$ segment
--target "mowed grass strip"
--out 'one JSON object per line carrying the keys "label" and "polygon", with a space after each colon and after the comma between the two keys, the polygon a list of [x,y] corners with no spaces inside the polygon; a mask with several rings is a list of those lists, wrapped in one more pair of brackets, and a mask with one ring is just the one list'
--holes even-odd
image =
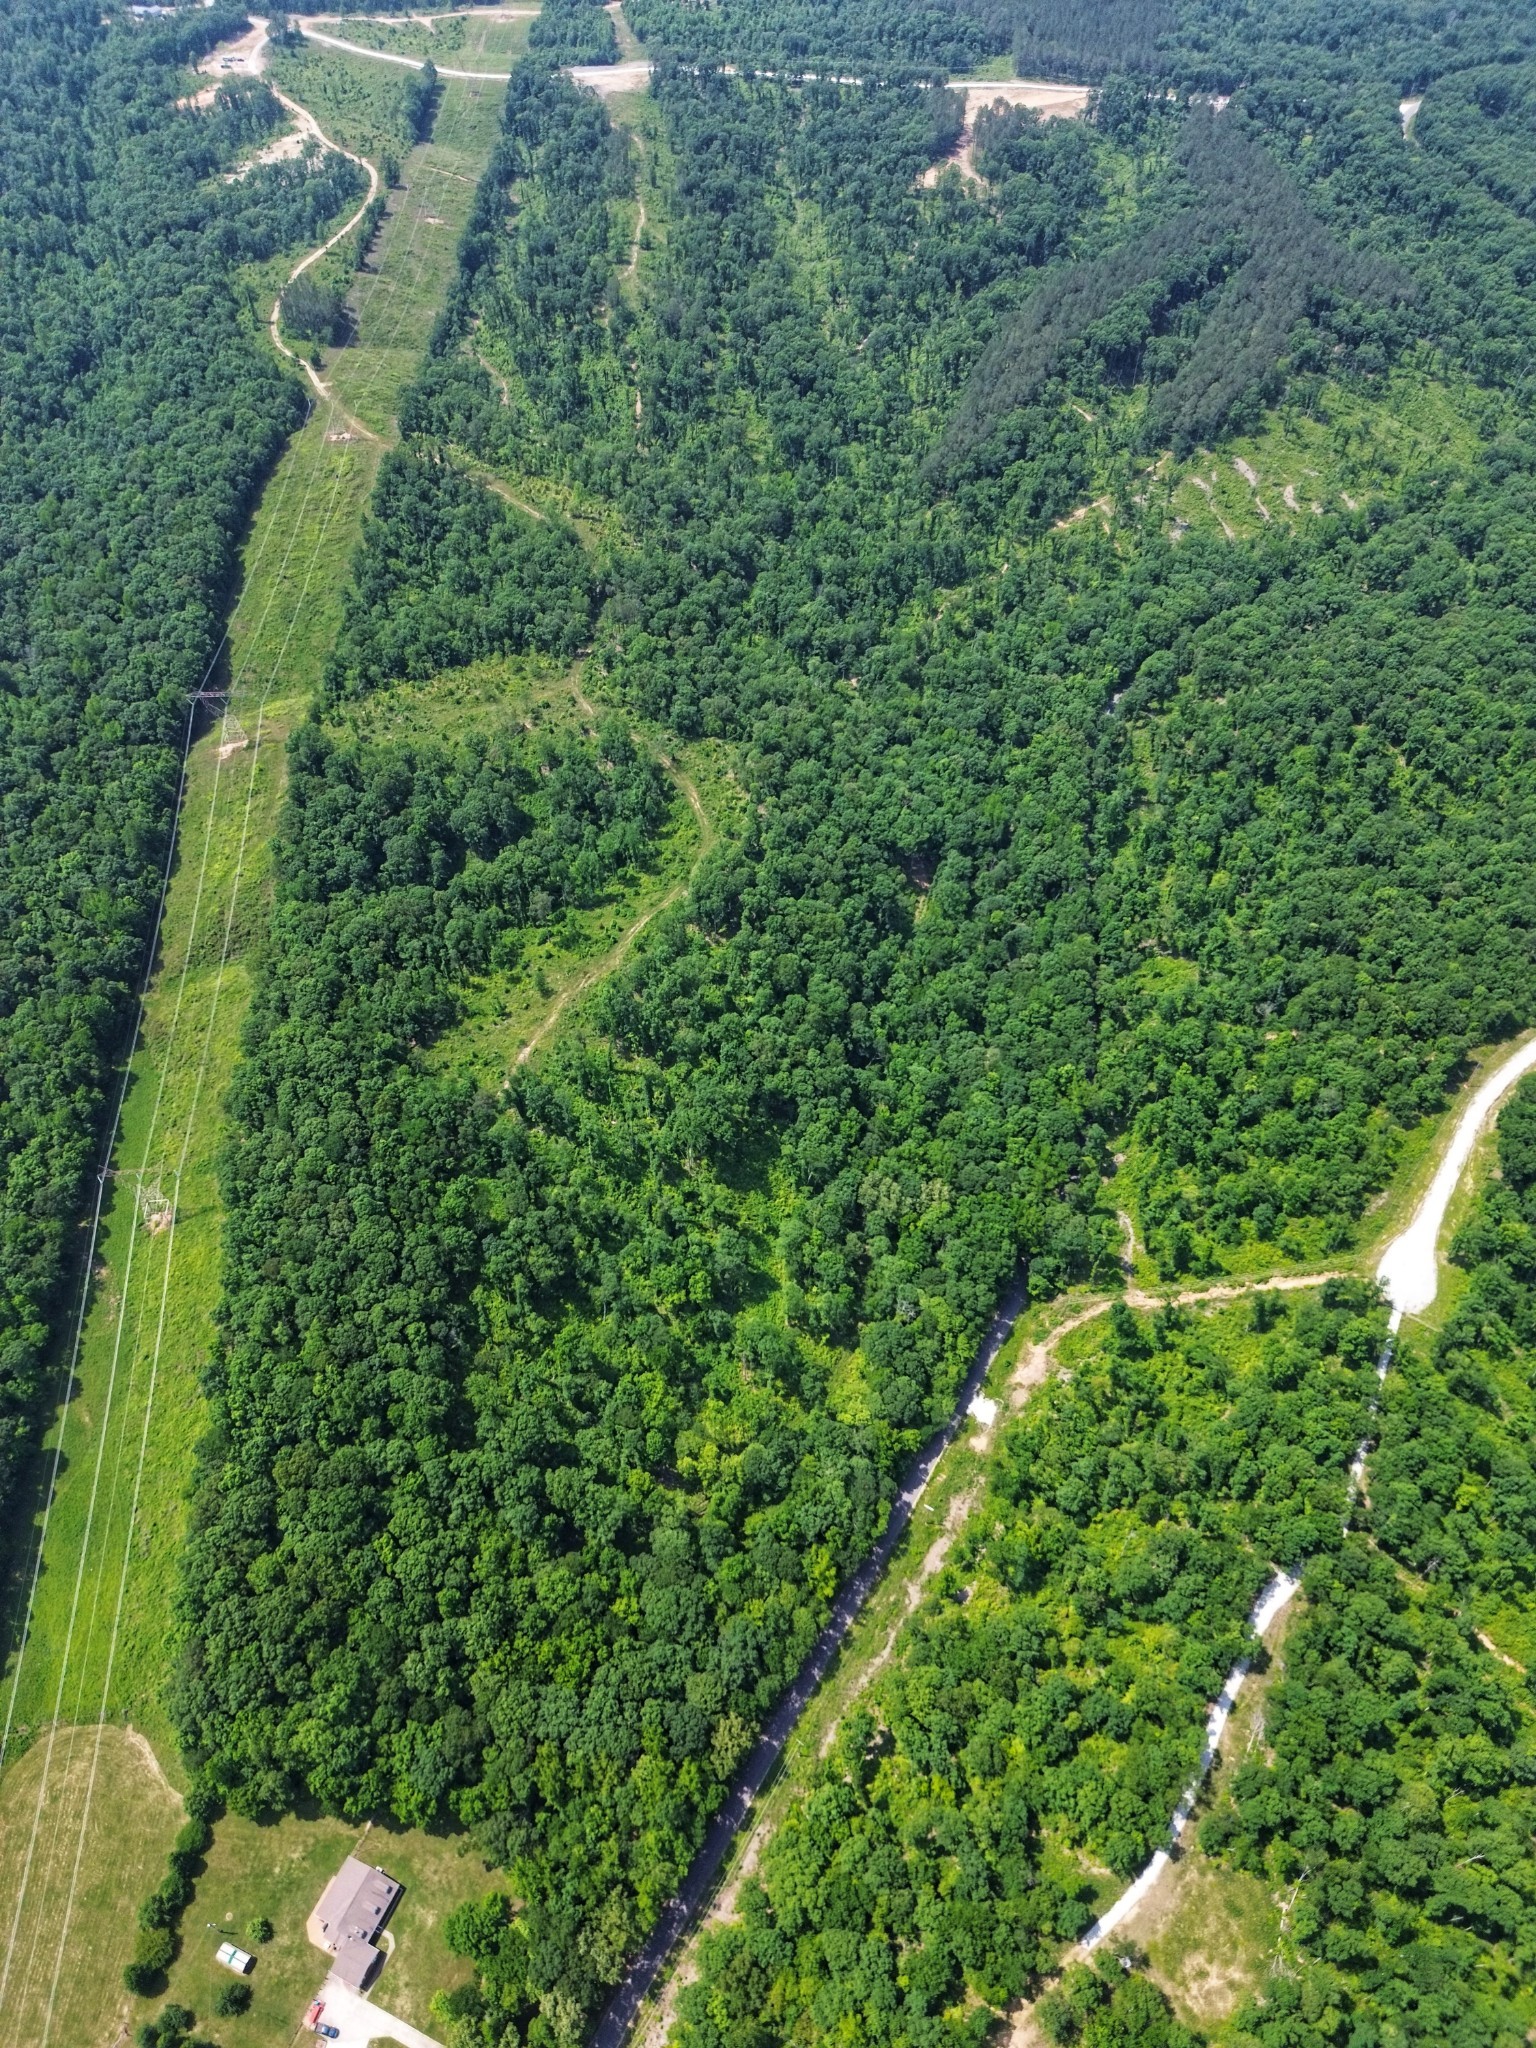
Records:
{"label": "mowed grass strip", "polygon": [[[123,1988],[120,1971],[98,1967],[104,1931],[131,1925],[138,1902],[163,1874],[164,1848],[182,1820],[180,1800],[161,1775],[147,1744],[129,1729],[62,1729],[44,1783],[44,1750],[37,1746],[8,1770],[0,1784],[0,1916],[8,1939],[13,1899],[8,1876],[22,1867],[39,1815],[38,1794],[43,1790],[37,1871],[28,1889],[18,1932],[1,2034],[7,2048],[33,2048],[43,2037],[51,1995],[54,2000],[51,2039],[72,2048],[103,2048],[122,2039],[134,2002]],[[73,1913],[80,1936],[54,1983],[57,1930],[65,1909],[78,1844],[81,1866]],[[81,1840],[89,1787],[89,1818]]]}
{"label": "mowed grass strip", "polygon": [[496,141],[506,89],[502,84],[445,80],[432,138],[412,151],[402,172],[402,183],[389,193],[387,212],[369,257],[371,274],[357,279],[351,297],[361,325],[359,343],[325,353],[322,373],[341,403],[375,433],[392,440],[401,396],[416,371],[456,270],[458,245],[480,177]]}

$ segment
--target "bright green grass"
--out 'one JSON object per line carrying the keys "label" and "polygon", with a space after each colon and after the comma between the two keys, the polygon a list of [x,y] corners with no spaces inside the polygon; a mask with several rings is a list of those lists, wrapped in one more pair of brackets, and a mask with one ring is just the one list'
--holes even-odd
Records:
{"label": "bright green grass", "polygon": [[369,49],[433,60],[436,64],[472,69],[480,64],[506,70],[526,53],[533,9],[507,20],[502,9],[476,10],[470,14],[433,15],[431,28],[417,17],[347,17],[316,22],[326,33]]}
{"label": "bright green grass", "polygon": [[[0,2018],[0,2039],[12,2048],[104,2048],[124,2041],[135,2003],[121,1984],[121,1955],[99,1959],[95,1930],[131,1928],[138,1903],[164,1874],[164,1857],[183,1815],[179,1799],[156,1771],[147,1744],[122,1727],[60,1729],[51,1755],[39,1744],[0,1779],[0,1869],[8,1878],[25,1865],[29,1843],[37,1842],[33,1871],[12,1948],[14,1893],[8,1881],[0,1885],[0,1964],[10,1957]],[[59,1939],[66,1922],[78,1931],[73,1943]]]}
{"label": "bright green grass", "polygon": [[1017,75],[1012,55],[1004,54],[985,60],[969,69],[965,75],[969,79],[980,81],[1005,81],[1014,79]]}
{"label": "bright green grass", "polygon": [[419,362],[456,269],[457,249],[479,179],[496,141],[504,87],[447,80],[431,140],[410,154],[370,256],[370,273],[358,280],[351,297],[360,322],[360,341],[325,354],[322,371],[342,404],[374,432],[390,438],[400,398]]}

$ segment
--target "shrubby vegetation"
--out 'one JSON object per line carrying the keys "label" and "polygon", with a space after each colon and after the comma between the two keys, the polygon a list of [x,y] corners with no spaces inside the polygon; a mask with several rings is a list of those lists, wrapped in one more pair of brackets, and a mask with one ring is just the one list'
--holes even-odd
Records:
{"label": "shrubby vegetation", "polygon": [[274,34],[269,50],[268,73],[275,85],[312,113],[323,131],[339,145],[364,155],[381,168],[386,186],[397,183],[401,163],[415,142],[429,139],[441,95],[441,83],[430,60],[418,71],[308,43],[297,31]]}
{"label": "shrubby vegetation", "polygon": [[280,112],[264,86],[228,83],[205,112],[173,112],[189,63],[239,23],[227,9],[107,29],[96,6],[12,6],[0,45],[0,445],[0,776],[5,808],[0,850],[0,1516],[8,1517],[17,1464],[33,1436],[50,1318],[59,1315],[116,1063],[121,1059],[164,867],[189,706],[216,648],[238,538],[264,474],[304,409],[301,394],[257,343],[230,269],[315,236],[354,190],[355,168],[342,162],[267,165],[228,185],[219,174],[241,149],[268,136]]}

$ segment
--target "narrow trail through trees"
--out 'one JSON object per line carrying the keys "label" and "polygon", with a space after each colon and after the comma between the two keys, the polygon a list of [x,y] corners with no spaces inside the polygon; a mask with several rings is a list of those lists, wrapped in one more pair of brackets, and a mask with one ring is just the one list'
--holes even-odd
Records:
{"label": "narrow trail through trees", "polygon": [[[363,167],[369,178],[369,192],[356,212],[336,231],[296,263],[288,275],[287,284],[291,284],[359,227],[378,194],[382,183],[377,168],[370,161],[332,141],[307,109],[273,87],[274,96],[293,116],[304,134],[312,136],[323,148],[334,151]],[[381,437],[342,407],[313,364],[287,345],[281,334],[281,292],[274,300],[267,327],[274,347],[289,360],[299,364],[316,394],[334,407],[351,432],[372,442],[381,442]]]}
{"label": "narrow trail through trees", "polygon": [[[513,1068],[527,1064],[541,1045],[547,1042],[567,1008],[611,976],[623,965],[643,931],[659,916],[686,896],[700,865],[717,842],[719,833],[704,804],[695,783],[670,755],[653,749],[645,734],[632,727],[631,738],[638,747],[651,752],[688,804],[699,831],[699,844],[689,871],[655,904],[633,922],[611,948],[556,993],[547,1012],[514,1057]],[[568,682],[571,698],[582,715],[595,727],[600,713],[582,690],[579,671]]]}

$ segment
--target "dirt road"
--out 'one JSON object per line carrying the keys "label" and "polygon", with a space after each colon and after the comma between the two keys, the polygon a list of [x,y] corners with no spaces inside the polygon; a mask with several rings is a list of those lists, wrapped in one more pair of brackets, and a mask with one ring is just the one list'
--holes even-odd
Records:
{"label": "dirt road", "polygon": [[[292,283],[358,227],[380,190],[380,176],[374,164],[329,139],[306,108],[274,88],[275,97],[294,118],[302,134],[360,165],[369,177],[369,192],[353,215],[336,231],[294,265],[286,282]],[[281,333],[281,292],[274,301],[268,323],[270,337],[277,350],[290,361],[299,363],[316,393],[334,406],[338,417],[346,422],[347,430],[361,438],[377,441],[381,438],[338,404],[329,385],[324,381],[315,367],[286,344]]]}
{"label": "dirt road", "polygon": [[[731,1842],[840,1645],[875,1585],[942,1459],[974,1413],[980,1425],[975,1448],[986,1449],[995,1423],[982,1420],[974,1407],[992,1365],[1025,1304],[1018,1291],[1005,1302],[947,1421],[910,1468],[886,1533],[865,1566],[851,1580],[795,1682],[778,1706],[742,1776],[754,1782],[748,1794],[739,1780],[722,1814],[741,1815],[717,1849],[718,1821],[690,1869],[681,1892],[630,1974],[647,1967],[648,1983],[632,1992],[627,1978],[594,2039],[594,2048],[621,2048],[673,1946],[692,1927],[687,1952],[636,2036],[636,2048],[661,2048],[674,2015],[676,1996],[696,1975],[694,1956],[699,1936],[732,1916],[739,1882],[757,1862],[769,1824],[765,1819],[749,1838],[728,1884],[712,1897],[712,1889]],[[1299,1291],[1317,1287],[1341,1274],[1329,1271],[1155,1294],[1137,1287],[1093,1299],[1072,1312],[1026,1348],[1009,1378],[1002,1408],[1003,1418],[1018,1412],[1049,1375],[1057,1349],[1066,1337],[1104,1315],[1117,1299],[1142,1310],[1195,1306],[1233,1300],[1258,1291]],[[893,1652],[896,1633],[948,1556],[965,1518],[952,1510],[940,1535],[917,1564],[898,1624],[857,1678],[851,1691],[861,1692]],[[652,1954],[665,1929],[669,1930],[659,1957]]]}

